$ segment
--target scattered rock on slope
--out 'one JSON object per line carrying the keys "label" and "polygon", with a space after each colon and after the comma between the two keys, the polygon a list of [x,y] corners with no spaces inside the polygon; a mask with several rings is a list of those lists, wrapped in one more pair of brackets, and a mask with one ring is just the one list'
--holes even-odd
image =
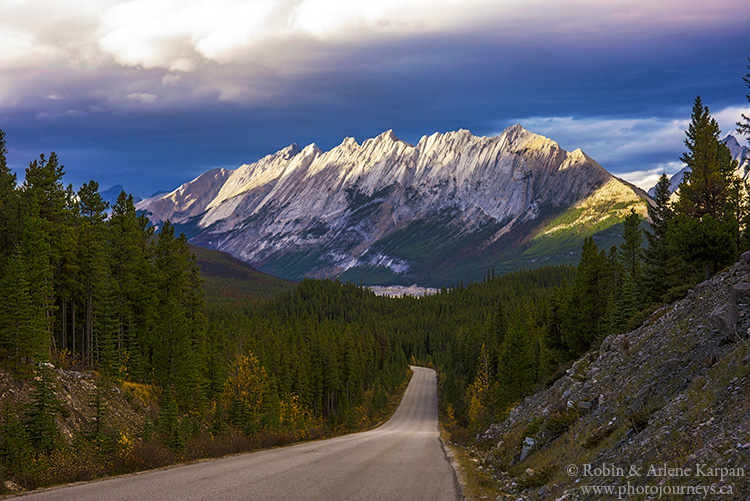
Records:
{"label": "scattered rock on slope", "polygon": [[655,498],[677,493],[678,499],[701,499],[723,495],[725,499],[749,499],[750,484],[750,252],[733,267],[692,289],[685,299],[658,309],[641,327],[623,336],[605,338],[598,351],[588,353],[549,389],[529,397],[511,411],[508,419],[491,427],[479,437],[478,454],[483,458],[482,466],[494,476],[507,499],[602,499],[602,493],[584,493],[585,486],[613,486],[612,499],[628,489]]}

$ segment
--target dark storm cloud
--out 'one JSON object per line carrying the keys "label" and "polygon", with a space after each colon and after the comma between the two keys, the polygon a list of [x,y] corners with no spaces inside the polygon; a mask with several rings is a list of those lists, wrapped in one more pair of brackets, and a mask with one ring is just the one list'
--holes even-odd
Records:
{"label": "dark storm cloud", "polygon": [[[162,1],[121,4],[115,0],[88,9],[76,27],[91,26],[92,39],[66,32],[58,35],[68,43],[37,47],[20,37],[0,58],[6,82],[0,85],[0,127],[7,131],[11,165],[19,171],[39,153],[57,150],[75,186],[94,177],[104,188],[117,183],[144,197],[159,189],[171,189],[213,167],[236,168],[295,142],[330,149],[350,135],[361,141],[390,128],[407,142],[416,143],[422,135],[464,128],[481,135],[495,134],[515,122],[558,141],[566,150],[580,147],[614,173],[645,184],[660,169],[677,170],[684,126],[697,93],[720,116],[724,132],[730,132],[745,102],[743,76],[750,44],[746,36],[750,7],[743,2],[726,0],[710,8],[696,2],[663,2],[656,5],[624,0],[607,5],[589,1],[568,9],[554,2],[468,2],[463,12],[450,2],[385,2],[372,13],[355,1],[353,10],[322,0],[279,3],[276,11],[261,15],[252,37],[247,37],[228,11],[210,19],[207,1],[173,13]],[[235,2],[238,10],[254,8],[254,2]],[[154,13],[149,24],[137,20],[151,9]],[[328,17],[307,16],[322,11]]]}

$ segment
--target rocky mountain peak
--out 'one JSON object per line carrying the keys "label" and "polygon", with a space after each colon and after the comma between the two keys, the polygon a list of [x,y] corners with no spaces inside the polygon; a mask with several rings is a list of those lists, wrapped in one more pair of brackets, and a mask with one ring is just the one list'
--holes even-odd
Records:
{"label": "rocky mountain peak", "polygon": [[[485,253],[490,260],[494,243],[524,225],[525,231],[576,205],[598,193],[596,214],[587,212],[588,221],[616,221],[619,215],[606,212],[610,204],[640,204],[640,195],[609,174],[580,150],[569,154],[551,140],[514,125],[496,137],[479,137],[464,129],[422,137],[416,146],[405,143],[391,129],[358,145],[352,137],[324,153],[314,143],[301,149],[296,144],[231,172],[213,194],[204,189],[188,211],[179,205],[184,201],[164,196],[159,203],[141,205],[157,221],[169,217],[194,229],[193,243],[221,249],[267,272],[294,279],[309,274],[316,276],[345,276],[353,270],[379,268],[401,280],[421,281],[417,271],[426,264],[425,257],[451,245],[475,247],[464,252],[467,257]],[[394,243],[390,240],[402,232],[406,242],[417,234],[430,245]],[[570,227],[556,225],[556,235]],[[433,262],[442,261],[446,256],[434,256]],[[575,231],[586,231],[586,222]],[[478,264],[484,273],[489,264]],[[417,227],[425,228],[425,233],[414,232]],[[485,236],[470,237],[477,232]]]}
{"label": "rocky mountain peak", "polygon": [[206,172],[189,182],[182,185],[171,192],[146,199],[137,203],[136,208],[152,214],[157,212],[160,216],[155,222],[159,222],[167,220],[182,220],[199,215],[205,210],[209,202],[213,200],[233,172],[227,169],[217,168]]}
{"label": "rocky mountain peak", "polygon": [[510,142],[517,138],[525,136],[532,133],[527,130],[520,124],[515,124],[503,130],[503,133]]}
{"label": "rocky mountain peak", "polygon": [[283,149],[276,153],[286,159],[289,159],[298,154],[303,150],[301,148],[296,142]]}
{"label": "rocky mountain peak", "polygon": [[734,135],[730,134],[728,134],[722,141],[728,146],[733,153],[740,148],[740,145],[737,139]]}
{"label": "rocky mountain peak", "polygon": [[392,142],[401,141],[395,134],[393,129],[390,129],[386,131],[377,136],[376,140],[387,141]]}

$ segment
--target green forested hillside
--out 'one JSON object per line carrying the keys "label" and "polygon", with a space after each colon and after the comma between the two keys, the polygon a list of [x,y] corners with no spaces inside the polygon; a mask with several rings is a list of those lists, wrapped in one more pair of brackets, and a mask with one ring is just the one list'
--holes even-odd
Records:
{"label": "green forested hillside", "polygon": [[[360,429],[382,421],[406,381],[409,362],[434,366],[439,372],[439,390],[445,423],[456,441],[465,440],[505,414],[526,395],[562,374],[571,362],[610,334],[626,332],[661,303],[684,294],[688,287],[716,273],[750,246],[747,188],[733,176],[735,165],[718,139],[718,126],[697,98],[684,159],[693,169],[681,184],[679,201],[671,203],[666,175],[660,181],[653,206],[649,208],[650,228],[644,235],[641,216],[633,210],[623,219],[620,245],[602,249],[591,235],[585,239],[578,266],[547,267],[497,276],[491,269],[481,281],[466,284],[461,280],[429,297],[382,298],[361,287],[336,281],[306,279],[295,286],[258,275],[222,254],[192,249],[167,221],[156,235],[146,218],[136,214],[131,197],[122,192],[108,217],[94,180],[77,190],[63,184],[64,171],[55,154],[32,161],[20,186],[5,163],[4,135],[0,133],[0,375],[12,374],[11,386],[32,387],[23,399],[5,391],[0,402],[0,474],[28,487],[138,469],[174,461]],[[84,424],[72,437],[60,435],[58,422],[70,410],[55,396],[60,383],[53,368],[93,376],[97,388]],[[107,417],[108,388],[137,388],[159,400],[160,412],[139,429],[126,433]]]}
{"label": "green forested hillside", "polygon": [[227,254],[222,252],[189,245],[189,250],[196,256],[203,281],[203,285],[208,302],[232,303],[238,306],[246,306],[250,304],[257,304],[270,300],[281,292],[291,289],[295,283],[259,272],[249,265]]}
{"label": "green forested hillside", "polygon": [[[202,277],[198,258],[168,221],[156,233],[145,217],[136,214],[132,197],[122,192],[108,214],[95,180],[76,190],[64,183],[64,169],[54,152],[31,162],[20,185],[6,164],[4,134],[0,131],[0,390],[0,479],[9,478],[29,487],[164,464],[167,458],[184,459],[363,428],[380,421],[393,405],[392,397],[402,390],[408,371],[405,355],[386,341],[381,331],[315,317],[288,317],[260,307],[259,299],[266,300],[292,285],[257,273],[218,253],[199,251],[205,271]],[[126,391],[136,413],[135,391],[158,398],[161,410],[140,429],[127,431],[108,418],[109,390],[116,393]],[[73,411],[59,398],[61,378],[72,372],[98,385],[92,402],[79,402],[76,408],[84,422],[70,437],[60,433],[59,422]],[[12,388],[31,388],[20,393]]]}

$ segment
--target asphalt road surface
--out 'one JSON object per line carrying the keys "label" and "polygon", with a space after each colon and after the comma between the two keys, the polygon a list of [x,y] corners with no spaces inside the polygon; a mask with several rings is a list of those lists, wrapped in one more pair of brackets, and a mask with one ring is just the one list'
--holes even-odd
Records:
{"label": "asphalt road surface", "polygon": [[438,435],[436,380],[435,371],[413,366],[414,374],[399,407],[389,421],[375,430],[287,447],[239,455],[187,465],[45,490],[23,496],[23,500],[119,501],[262,500],[457,500],[459,496],[455,474],[447,459]]}

